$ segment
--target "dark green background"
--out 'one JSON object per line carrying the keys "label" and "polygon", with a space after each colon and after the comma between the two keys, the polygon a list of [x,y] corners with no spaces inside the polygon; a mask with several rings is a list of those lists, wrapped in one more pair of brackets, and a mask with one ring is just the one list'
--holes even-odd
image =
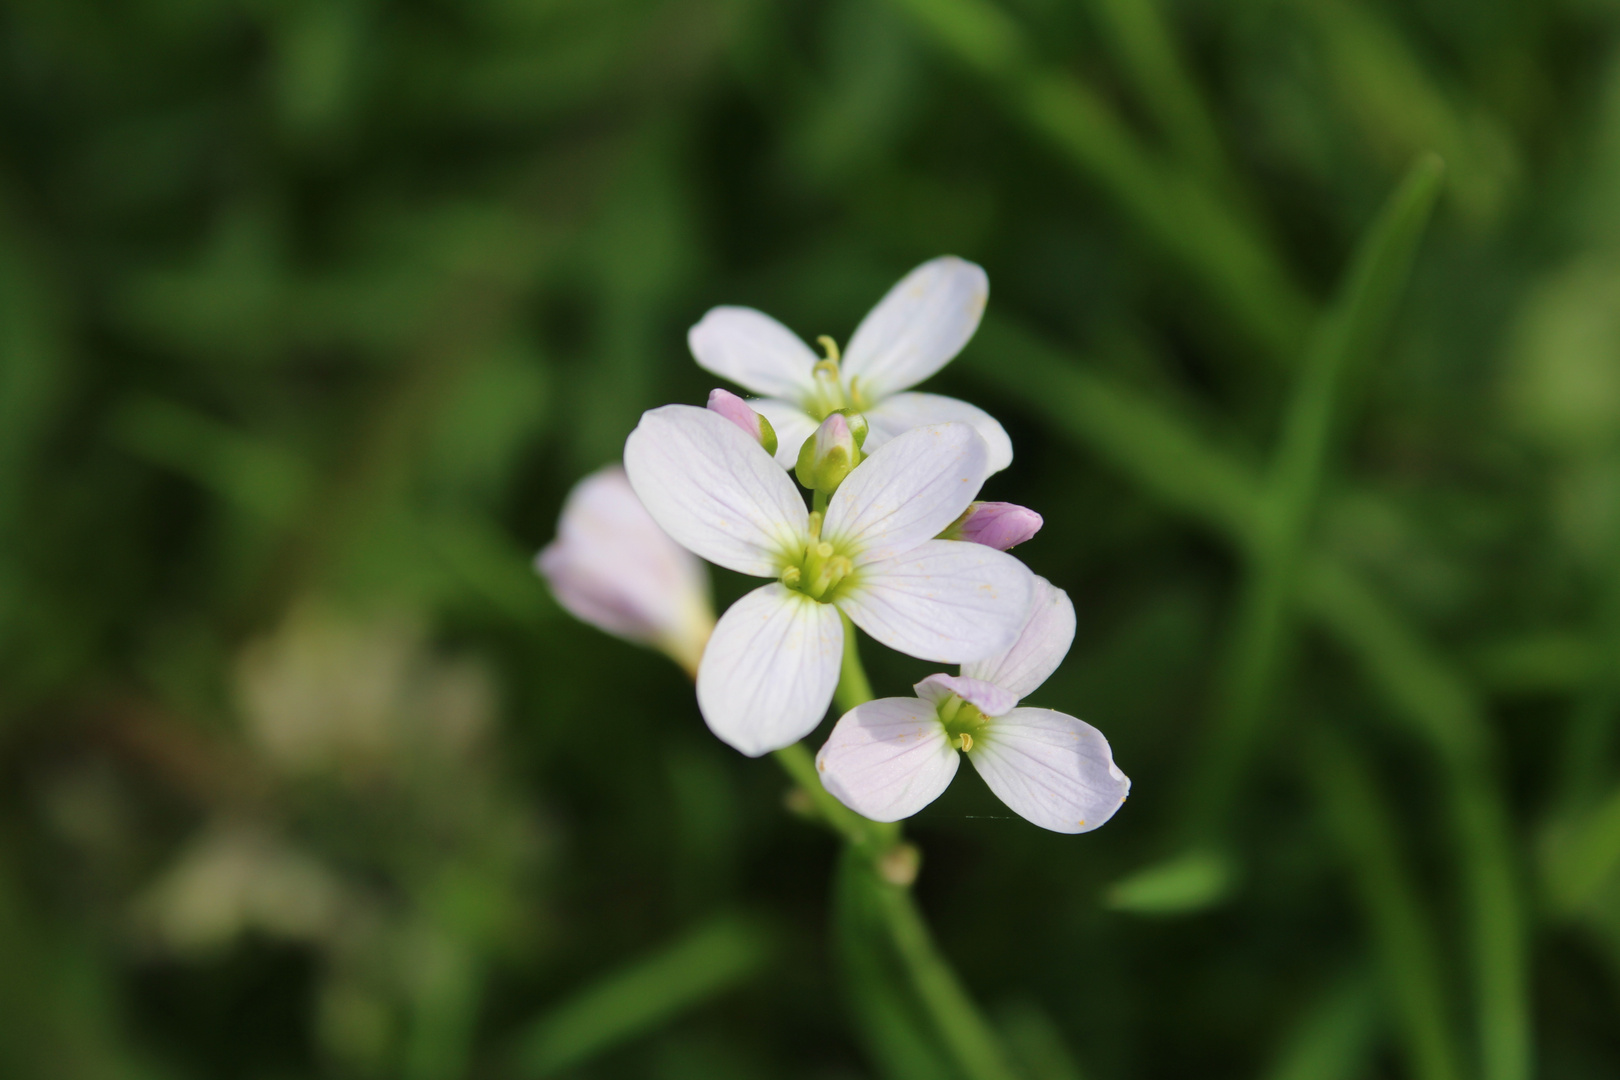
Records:
{"label": "dark green background", "polygon": [[[1032,1080],[1606,1078],[1620,1066],[1620,47],[1620,9],[1610,0],[1088,0],[419,0],[415,1],[7,0],[0,8],[0,1068],[16,1077],[813,1078],[908,1077],[882,1024],[851,1021],[860,936],[831,926],[834,841],[784,808],[785,777],[710,738],[676,667],[568,620],[528,568],[573,480],[613,458],[643,408],[702,398],[713,384],[686,355],[684,332],[712,304],[746,304],[840,341],[903,271],[944,252],[983,264],[993,288],[982,332],[928,388],[974,400],[1005,423],[1018,458],[985,492],[1039,509],[1047,528],[1018,554],[1074,597],[1080,628],[1067,664],[1035,699],[1098,725],[1135,784],[1129,804],[1100,832],[1058,837],[1011,818],[969,771],[909,828],[925,856],[917,892],[942,944]],[[1387,333],[1355,353],[1337,388],[1322,482],[1261,488],[1354,250],[1415,160],[1440,155],[1446,184]],[[1246,653],[1244,604],[1269,571],[1261,491],[1308,526],[1297,572],[1275,576],[1283,624]],[[1229,688],[1246,662],[1268,670],[1250,742],[1231,736]],[[880,695],[933,669],[866,647]]]}

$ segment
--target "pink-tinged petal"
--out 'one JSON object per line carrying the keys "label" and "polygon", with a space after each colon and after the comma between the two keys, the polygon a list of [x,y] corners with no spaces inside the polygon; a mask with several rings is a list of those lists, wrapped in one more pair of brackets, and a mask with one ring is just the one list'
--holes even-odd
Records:
{"label": "pink-tinged petal", "polygon": [[959,768],[959,755],[951,746],[932,705],[914,698],[887,698],[864,703],[842,716],[817,756],[817,768],[824,787],[845,805],[871,820],[890,823],[913,815],[942,794]]}
{"label": "pink-tinged petal", "polygon": [[930,540],[901,556],[860,567],[851,586],[838,595],[837,605],[871,636],[893,649],[921,659],[959,663],[1000,653],[1016,640],[1030,602],[1033,575],[1016,558],[983,546],[953,541]]}
{"label": "pink-tinged petal", "polygon": [[805,441],[814,434],[818,426],[817,421],[795,402],[777,398],[757,398],[746,401],[749,407],[767,419],[775,430],[778,440],[778,447],[775,456],[778,465],[790,470],[795,467],[799,452]]}
{"label": "pink-tinged petal", "polygon": [[729,745],[752,758],[792,744],[815,729],[827,712],[840,673],[844,629],[835,609],[774,582],[745,595],[722,615],[704,652],[697,676],[697,696],[700,710],[711,731]]}
{"label": "pink-tinged petal", "polygon": [[711,391],[706,406],[708,410],[724,417],[739,427],[746,434],[760,443],[768,453],[775,454],[778,444],[773,426],[763,416],[752,409],[744,399],[720,387]]}
{"label": "pink-tinged petal", "polygon": [[756,310],[744,307],[727,306],[712,308],[688,333],[689,348],[700,366],[756,394],[799,400],[814,389],[812,369],[819,358],[808,346],[780,322]]}
{"label": "pink-tinged petal", "polygon": [[1130,790],[1130,780],[1115,766],[1108,743],[1098,730],[1071,716],[1047,709],[1019,708],[993,721],[975,740],[968,758],[994,793],[1012,810],[1038,826],[1062,833],[1088,832],[1106,823],[1123,804]]}
{"label": "pink-tinged petal", "polygon": [[630,483],[653,519],[677,542],[705,559],[745,574],[763,577],[778,574],[784,556],[799,552],[807,535],[808,512],[796,487],[758,443],[729,420],[705,409],[680,404],[647,411],[627,441],[624,462]]}
{"label": "pink-tinged petal", "polygon": [[1076,619],[1072,603],[1066,592],[1041,577],[1032,575],[1033,585],[1032,598],[1025,623],[1014,643],[1003,653],[963,665],[961,675],[995,684],[1010,692],[1020,700],[1028,696],[1048,679],[1066,657],[1075,635]]}
{"label": "pink-tinged petal", "polygon": [[974,679],[944,674],[934,674],[915,684],[914,689],[918,696],[936,706],[954,694],[973,705],[987,717],[996,717],[1011,711],[1018,703],[1018,697],[1004,689],[993,684]]}
{"label": "pink-tinged petal", "polygon": [[947,531],[947,538],[958,539],[1006,551],[1023,543],[1034,537],[1045,523],[1041,515],[1023,506],[1004,502],[974,502],[960,520]]}
{"label": "pink-tinged petal", "polygon": [[581,480],[569,494],[559,519],[557,538],[537,555],[536,566],[565,610],[585,622],[616,636],[662,649],[693,670],[715,622],[710,603],[708,573],[702,562],[664,533],[645,510],[620,467],[611,465]]}
{"label": "pink-tinged petal", "polygon": [[993,474],[1007,468],[1014,458],[1011,440],[1000,423],[980,408],[951,397],[935,394],[911,392],[895,394],[879,400],[864,412],[870,426],[866,448],[869,453],[897,436],[918,427],[947,422],[969,423],[984,439],[988,447],[987,474]]}
{"label": "pink-tinged petal", "polygon": [[948,255],[920,265],[898,282],[859,324],[844,353],[843,372],[867,397],[878,398],[906,389],[931,376],[957,355],[978,328],[989,294],[988,277],[979,265]]}
{"label": "pink-tinged petal", "polygon": [[903,554],[935,536],[960,516],[976,495],[985,477],[986,448],[983,441],[969,425],[953,423],[919,428],[893,440],[872,454],[848,476],[829,501],[822,537],[848,553],[857,567]]}

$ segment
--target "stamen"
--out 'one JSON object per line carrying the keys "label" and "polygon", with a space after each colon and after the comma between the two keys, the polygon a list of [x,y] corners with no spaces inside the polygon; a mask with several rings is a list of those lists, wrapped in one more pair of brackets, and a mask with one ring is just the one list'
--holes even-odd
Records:
{"label": "stamen", "polygon": [[826,560],[820,567],[809,590],[810,594],[817,599],[823,598],[832,587],[853,571],[853,562],[844,556],[832,557],[832,548],[830,544],[822,543],[816,553],[819,557]]}
{"label": "stamen", "polygon": [[784,586],[793,589],[797,589],[801,586],[802,580],[802,573],[799,567],[795,566],[790,566],[783,570],[780,580]]}
{"label": "stamen", "polygon": [[860,376],[855,376],[848,381],[847,396],[851,407],[860,412],[865,412],[870,407],[870,403],[865,398],[859,386]]}
{"label": "stamen", "polygon": [[830,335],[819,335],[816,340],[823,347],[827,361],[836,366],[840,361],[840,352],[835,340]]}
{"label": "stamen", "polygon": [[955,745],[964,752],[968,752],[972,750],[973,744],[973,739],[970,733],[964,732],[957,737]]}
{"label": "stamen", "polygon": [[821,529],[823,524],[824,516],[823,512],[818,510],[810,511],[809,518],[809,533],[812,538],[819,540]]}

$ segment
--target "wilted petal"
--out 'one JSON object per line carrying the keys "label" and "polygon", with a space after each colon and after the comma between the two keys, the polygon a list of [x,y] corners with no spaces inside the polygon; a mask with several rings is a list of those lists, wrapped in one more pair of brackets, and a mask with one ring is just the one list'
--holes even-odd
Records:
{"label": "wilted petal", "polygon": [[955,423],[918,428],[886,444],[854,470],[830,499],[822,537],[848,550],[856,566],[899,555],[934,537],[957,518],[972,501],[985,477],[986,448],[983,441],[969,425]]}
{"label": "wilted petal", "polygon": [[868,397],[881,397],[914,386],[939,370],[957,354],[976,331],[988,298],[988,277],[979,265],[948,255],[920,265],[898,282],[859,324],[844,353],[843,372]]}
{"label": "wilted petal", "polygon": [[954,541],[930,540],[901,556],[860,567],[854,583],[836,602],[857,625],[883,644],[914,657],[941,662],[962,662],[1000,653],[1016,639],[1023,624],[1032,588],[1032,574],[1016,558],[983,546]]}
{"label": "wilted petal", "polygon": [[697,699],[706,723],[720,739],[751,757],[790,745],[814,730],[826,713],[839,677],[844,631],[836,609],[774,582],[745,595],[722,615],[704,652],[697,676]]}
{"label": "wilted petal", "polygon": [[914,689],[918,697],[937,706],[953,694],[972,704],[987,717],[996,717],[1011,711],[1018,703],[1019,698],[1005,689],[984,681],[945,674],[934,674],[915,684]]}
{"label": "wilted petal", "polygon": [[1013,448],[1009,437],[1000,423],[981,409],[955,398],[929,393],[907,392],[885,397],[865,411],[870,428],[865,449],[871,452],[893,438],[917,427],[954,421],[970,424],[984,439],[988,447],[987,474],[993,474],[1007,468],[1013,460]]}
{"label": "wilted petal", "polygon": [[941,795],[959,767],[959,755],[951,746],[932,705],[914,698],[887,698],[864,703],[842,716],[817,756],[817,766],[824,788],[846,805],[871,820],[889,823],[913,815]]}
{"label": "wilted petal", "polygon": [[682,546],[710,561],[753,576],[774,576],[779,570],[782,556],[795,550],[807,534],[808,512],[796,487],[759,444],[730,421],[704,408],[671,404],[645,413],[627,441],[624,462],[630,483],[653,519]]}
{"label": "wilted petal", "polygon": [[1012,693],[1020,700],[1028,696],[1048,679],[1067,655],[1075,634],[1076,618],[1072,604],[1066,592],[1040,576],[1032,575],[1032,597],[1025,624],[1011,647],[1004,653],[963,665],[961,675],[992,683]]}
{"label": "wilted petal", "polygon": [[1107,822],[1125,801],[1131,781],[1114,765],[1108,743],[1099,731],[1074,717],[1047,709],[1019,708],[993,721],[975,740],[969,759],[994,793],[1014,811],[1038,826],[1062,833],[1088,832]]}
{"label": "wilted petal", "polygon": [[760,395],[798,399],[813,390],[812,370],[818,359],[808,346],[778,321],[752,308],[725,306],[713,308],[689,331],[687,343],[699,366]]}
{"label": "wilted petal", "polygon": [[777,463],[785,469],[794,469],[801,446],[817,429],[817,421],[795,402],[777,398],[767,398],[748,399],[748,406],[768,420],[775,431],[778,439],[778,446],[775,456]]}
{"label": "wilted petal", "polygon": [[688,668],[694,668],[715,621],[710,607],[708,573],[702,562],[663,532],[640,503],[621,468],[611,465],[581,480],[569,494],[559,520],[557,538],[538,554],[536,565],[560,604],[578,619],[625,639],[662,648]]}

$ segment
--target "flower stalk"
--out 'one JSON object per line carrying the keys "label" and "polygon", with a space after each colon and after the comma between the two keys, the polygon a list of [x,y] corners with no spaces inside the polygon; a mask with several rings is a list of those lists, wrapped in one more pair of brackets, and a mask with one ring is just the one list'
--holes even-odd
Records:
{"label": "flower stalk", "polygon": [[[878,880],[874,886],[883,923],[914,991],[942,1045],[965,1076],[973,1080],[1017,1080],[995,1030],[985,1018],[940,950],[909,886],[915,875],[916,850],[904,841],[899,823],[873,822],[845,806],[822,786],[814,759],[801,742],[775,751],[773,755],[807,799],[819,819],[856,851],[870,860]],[[846,624],[845,647],[836,698],[839,708],[847,711],[874,698],[858,652],[852,627]],[[911,867],[911,873],[899,877],[889,868],[897,861]]]}

